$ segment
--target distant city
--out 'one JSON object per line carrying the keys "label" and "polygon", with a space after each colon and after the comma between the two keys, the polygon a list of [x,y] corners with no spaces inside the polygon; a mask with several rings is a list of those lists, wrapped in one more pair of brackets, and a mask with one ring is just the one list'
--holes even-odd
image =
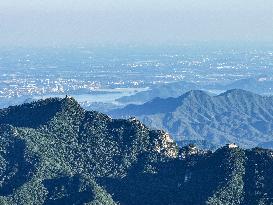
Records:
{"label": "distant city", "polygon": [[79,101],[82,106],[87,107],[100,103],[107,104],[113,106],[122,106],[121,102],[116,100],[122,97],[132,95],[138,92],[151,89],[155,86],[171,83],[183,81],[194,83],[205,90],[209,87],[209,91],[217,93],[223,90],[216,85],[225,85],[242,79],[255,78],[261,81],[271,81],[273,77],[273,47],[266,47],[236,48],[220,47],[212,46],[202,47],[195,45],[183,45],[185,46],[149,48],[145,49],[131,46],[127,48],[90,48],[84,47],[27,49],[21,48],[0,49],[0,108],[41,98],[63,96],[67,94],[73,96]]}

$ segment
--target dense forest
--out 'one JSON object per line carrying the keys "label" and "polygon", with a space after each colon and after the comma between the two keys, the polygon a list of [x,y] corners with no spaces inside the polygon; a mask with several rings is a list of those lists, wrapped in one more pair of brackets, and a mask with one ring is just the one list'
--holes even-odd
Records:
{"label": "dense forest", "polygon": [[18,204],[45,204],[49,205],[60,204],[121,205],[200,205],[204,204],[217,205],[252,205],[273,204],[273,151],[259,148],[250,149],[246,150],[236,146],[225,146],[213,152],[200,149],[193,144],[179,148],[168,133],[158,130],[151,130],[135,118],[126,119],[113,119],[106,115],[95,111],[87,111],[81,108],[73,98],[67,97],[63,99],[51,98],[0,110],[0,196],[0,203],[9,205]]}

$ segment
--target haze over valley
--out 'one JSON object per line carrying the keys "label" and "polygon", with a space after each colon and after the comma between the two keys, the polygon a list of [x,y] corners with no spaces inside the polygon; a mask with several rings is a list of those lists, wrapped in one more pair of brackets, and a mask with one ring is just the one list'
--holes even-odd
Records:
{"label": "haze over valley", "polygon": [[[0,78],[0,89],[1,107],[6,107],[13,104],[23,103],[27,100],[44,98],[52,96],[63,96],[67,94],[73,96],[85,107],[89,109],[99,109],[103,111],[130,103],[143,103],[157,97],[177,97],[190,90],[198,89],[217,94],[233,88],[249,89],[259,94],[271,94],[273,73],[272,64],[273,48],[269,46],[254,46],[246,49],[242,47],[215,46],[208,44],[200,45],[191,44],[170,47],[148,47],[144,48],[131,46],[122,48],[114,47],[101,47],[97,48],[79,47],[59,48],[1,49],[0,67],[2,71]],[[121,98],[139,93],[135,98]],[[144,94],[146,97],[140,96]]]}
{"label": "haze over valley", "polygon": [[273,205],[273,0],[209,0],[203,1],[185,0],[8,0],[0,2],[0,205]]}

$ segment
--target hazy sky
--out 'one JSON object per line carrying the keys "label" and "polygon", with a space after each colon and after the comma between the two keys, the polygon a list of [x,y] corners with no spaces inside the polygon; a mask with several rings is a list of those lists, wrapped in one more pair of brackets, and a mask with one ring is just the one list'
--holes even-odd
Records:
{"label": "hazy sky", "polygon": [[180,43],[192,41],[269,41],[273,42],[273,0],[73,0],[2,0],[0,3],[0,45],[47,45],[92,44],[117,44],[121,43],[152,44],[161,44]]}

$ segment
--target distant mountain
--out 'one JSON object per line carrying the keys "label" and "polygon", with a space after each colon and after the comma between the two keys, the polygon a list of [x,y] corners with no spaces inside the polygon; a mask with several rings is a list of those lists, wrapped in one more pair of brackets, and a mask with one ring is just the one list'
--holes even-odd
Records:
{"label": "distant mountain", "polygon": [[89,110],[95,110],[100,112],[105,113],[109,112],[111,110],[120,108],[125,106],[118,105],[111,103],[95,102],[91,102],[83,103],[85,102],[81,103],[81,105],[84,109]]}
{"label": "distant mountain", "polygon": [[190,90],[197,89],[201,89],[199,88],[201,87],[196,84],[190,82],[182,81],[178,81],[180,82],[169,83],[152,86],[150,90],[139,92],[133,95],[129,96],[125,96],[118,99],[117,100],[118,102],[123,103],[143,103],[151,100],[158,97],[163,98],[173,97],[177,97],[186,92]]}
{"label": "distant mountain", "polygon": [[219,83],[209,83],[205,85],[201,85],[197,83],[193,83],[185,81],[181,81],[177,82],[161,84],[153,86],[149,90],[140,92],[130,96],[122,97],[116,100],[121,103],[130,103],[141,104],[150,101],[155,98],[160,97],[158,98],[178,97],[187,92],[191,90],[202,90],[207,91],[212,93],[216,91],[216,95],[220,91],[226,91],[232,89],[241,89],[249,91],[260,94],[273,94],[273,80],[267,77],[260,76],[262,77],[240,79],[227,84]]}
{"label": "distant mountain", "polygon": [[0,204],[7,205],[21,204],[70,205],[112,205],[116,204],[125,205],[164,205],[169,204],[176,205],[187,204],[200,205],[233,204],[244,205],[273,203],[273,151],[262,149],[243,150],[233,145],[228,145],[219,149],[214,152],[201,150],[194,145],[178,148],[169,135],[162,131],[149,129],[134,117],[127,120],[116,120],[95,111],[87,111],[81,108],[73,98],[67,97],[63,99],[53,98],[7,108],[0,111]]}
{"label": "distant mountain", "polygon": [[223,89],[227,90],[232,89],[242,89],[260,94],[273,94],[273,80],[269,79],[266,77],[259,77],[255,78],[249,78],[238,80],[227,85],[222,88]]}
{"label": "distant mountain", "polygon": [[165,99],[157,98],[142,105],[129,105],[122,109],[117,109],[110,112],[110,116],[121,117],[135,116],[149,126],[155,128],[164,129],[176,138],[176,140],[204,140],[216,146],[220,146],[230,142],[235,142],[244,147],[253,147],[273,140],[273,97],[267,97],[255,94],[244,90],[234,89],[226,92],[217,96],[212,96],[202,91],[190,91],[177,98],[169,98]]}

